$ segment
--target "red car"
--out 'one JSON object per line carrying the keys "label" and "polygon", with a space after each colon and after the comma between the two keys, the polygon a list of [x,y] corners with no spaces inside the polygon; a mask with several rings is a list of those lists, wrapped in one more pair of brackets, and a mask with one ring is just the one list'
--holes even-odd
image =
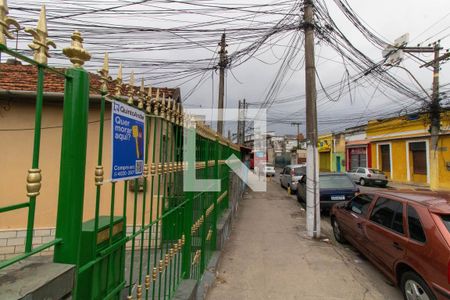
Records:
{"label": "red car", "polygon": [[450,299],[450,193],[416,192],[398,191],[380,192],[361,194],[348,201],[335,205],[331,211],[331,221],[335,238],[339,242],[350,242],[382,271],[392,282],[400,287],[406,300],[417,300]]}

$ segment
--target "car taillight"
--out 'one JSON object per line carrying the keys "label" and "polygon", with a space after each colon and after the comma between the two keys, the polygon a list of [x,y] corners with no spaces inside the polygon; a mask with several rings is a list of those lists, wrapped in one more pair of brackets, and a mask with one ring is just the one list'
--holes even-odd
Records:
{"label": "car taillight", "polygon": [[367,177],[371,177],[373,175],[369,174],[368,173]]}

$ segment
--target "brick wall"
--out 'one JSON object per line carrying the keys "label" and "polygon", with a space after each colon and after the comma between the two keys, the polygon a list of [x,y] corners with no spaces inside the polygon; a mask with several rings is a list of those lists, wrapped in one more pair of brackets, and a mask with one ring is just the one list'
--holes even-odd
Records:
{"label": "brick wall", "polygon": [[[0,230],[0,260],[4,260],[16,255],[24,253],[25,244],[26,230],[24,229],[16,229],[12,230]],[[39,246],[39,245],[50,242],[54,239],[55,232],[55,228],[42,228],[34,230],[33,247]],[[38,254],[39,255],[50,255],[53,251],[52,247]]]}
{"label": "brick wall", "polygon": [[[0,230],[0,261],[5,260],[14,256],[24,253],[26,232],[26,229],[16,229],[12,230]],[[36,247],[54,240],[55,236],[55,228],[41,228],[34,230],[33,243],[33,247]],[[52,247],[37,254],[43,256],[53,254],[53,247]],[[152,238],[151,247],[154,247],[156,232],[156,226],[153,226],[152,231]],[[149,232],[148,231],[144,233],[144,248],[148,247]],[[135,240],[135,249],[140,249],[141,237],[137,236]],[[133,230],[132,226],[127,226],[127,235],[131,235]],[[126,244],[126,249],[131,249],[132,244],[131,241]],[[136,225],[136,232],[141,228]],[[161,237],[159,233],[157,237]],[[159,225],[159,232],[161,228]]]}

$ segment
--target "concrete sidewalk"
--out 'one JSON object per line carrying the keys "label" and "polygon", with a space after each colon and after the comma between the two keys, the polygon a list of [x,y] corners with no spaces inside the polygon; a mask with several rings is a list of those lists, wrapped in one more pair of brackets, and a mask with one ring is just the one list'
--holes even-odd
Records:
{"label": "concrete sidewalk", "polygon": [[322,241],[311,240],[305,236],[305,212],[292,196],[288,196],[285,190],[281,189],[276,179],[268,185],[268,193],[249,193],[241,203],[239,215],[234,225],[232,235],[224,250],[216,284],[208,296],[209,300],[248,299],[386,299],[400,300],[401,296],[399,291],[385,282],[383,276],[366,261],[348,247],[337,246],[328,240]]}

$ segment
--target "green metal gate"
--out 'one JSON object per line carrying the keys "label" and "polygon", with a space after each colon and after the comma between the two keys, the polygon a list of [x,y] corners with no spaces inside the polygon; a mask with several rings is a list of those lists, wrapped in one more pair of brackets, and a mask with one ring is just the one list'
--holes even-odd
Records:
{"label": "green metal gate", "polygon": [[[73,62],[73,67],[63,72],[48,66],[49,46],[55,46],[48,38],[44,10],[35,30],[25,30],[34,37],[31,47],[34,52],[34,60],[6,47],[6,38],[11,37],[8,31],[11,25],[20,27],[15,21],[9,17],[6,3],[0,10],[0,51],[36,67],[38,71],[33,157],[27,180],[27,191],[28,201],[0,208],[0,213],[28,208],[27,232],[25,253],[0,262],[0,269],[5,268],[21,260],[54,246],[54,262],[77,265],[77,279],[73,299],[121,299],[124,295],[130,299],[171,299],[183,279],[200,279],[216,246],[216,225],[223,211],[228,208],[229,186],[229,169],[224,161],[232,154],[239,156],[240,149],[199,122],[194,130],[193,122],[182,111],[181,104],[165,94],[163,90],[135,86],[133,74],[128,84],[123,84],[121,67],[115,81],[109,76],[108,55],[99,74],[102,85],[98,91],[89,85],[91,75],[81,67],[91,57],[83,47],[81,33],[74,32],[70,47],[64,49],[64,54]],[[44,94],[44,78],[46,72],[52,72],[63,78],[65,82],[58,205],[55,240],[37,247],[32,247],[35,211],[41,186],[41,172],[39,168],[41,123]],[[146,135],[144,174],[142,178],[119,182],[105,181],[105,126],[112,101],[121,101],[146,113]],[[184,192],[183,187],[183,173],[188,168],[194,168],[198,179],[221,179],[221,192]],[[90,94],[100,94],[99,124],[97,153],[87,153],[88,118],[90,103]],[[186,133],[196,130],[196,163],[190,166],[183,161],[183,138]],[[84,192],[86,175],[96,187],[93,218],[84,220],[86,200]],[[87,155],[95,155],[97,163],[95,170],[86,170]]]}

